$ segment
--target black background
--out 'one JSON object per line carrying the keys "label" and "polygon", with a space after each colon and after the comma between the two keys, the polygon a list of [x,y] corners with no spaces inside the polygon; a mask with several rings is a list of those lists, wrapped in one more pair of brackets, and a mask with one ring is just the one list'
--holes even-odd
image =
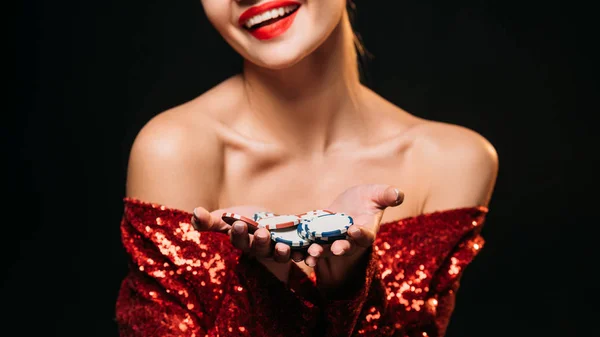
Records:
{"label": "black background", "polygon": [[[581,336],[597,310],[591,297],[595,283],[588,260],[595,249],[587,243],[593,225],[591,188],[594,153],[591,134],[593,125],[584,115],[590,111],[582,108],[588,57],[581,47],[585,44],[582,12],[590,11],[571,2],[463,1],[358,1],[357,27],[373,57],[369,66],[370,86],[387,99],[421,117],[464,125],[484,135],[497,149],[500,161],[499,176],[483,232],[487,245],[465,273],[448,336]],[[14,31],[16,50],[14,82],[16,109],[5,111],[2,132],[5,176],[6,218],[2,232],[2,302],[5,326],[17,328],[21,335],[94,336],[117,336],[113,313],[118,289],[127,267],[119,231],[128,151],[137,132],[155,114],[193,98],[241,69],[240,60],[207,22],[199,1],[103,1],[21,1],[16,8]]]}

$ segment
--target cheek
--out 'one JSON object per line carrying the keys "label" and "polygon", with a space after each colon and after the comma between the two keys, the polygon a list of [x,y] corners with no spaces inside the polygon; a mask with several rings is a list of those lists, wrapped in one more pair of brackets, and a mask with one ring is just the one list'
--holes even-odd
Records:
{"label": "cheek", "polygon": [[331,1],[319,1],[311,10],[311,15],[313,19],[314,27],[318,27],[325,30],[329,31],[339,23],[341,19],[343,14],[346,10],[346,2],[338,0],[333,0]]}
{"label": "cheek", "polygon": [[204,9],[205,14],[207,18],[216,29],[219,33],[224,34],[227,26],[230,24],[231,5],[231,1],[213,0],[202,0],[201,2]]}

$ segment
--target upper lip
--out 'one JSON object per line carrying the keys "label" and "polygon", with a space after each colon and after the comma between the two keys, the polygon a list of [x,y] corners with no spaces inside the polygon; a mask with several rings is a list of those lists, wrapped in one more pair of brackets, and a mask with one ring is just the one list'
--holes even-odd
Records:
{"label": "upper lip", "polygon": [[254,16],[260,14],[264,12],[272,9],[286,6],[295,5],[299,6],[300,5],[297,1],[283,0],[276,0],[274,1],[270,1],[250,8],[243,12],[240,16],[238,21],[239,25],[244,26],[245,22]]}

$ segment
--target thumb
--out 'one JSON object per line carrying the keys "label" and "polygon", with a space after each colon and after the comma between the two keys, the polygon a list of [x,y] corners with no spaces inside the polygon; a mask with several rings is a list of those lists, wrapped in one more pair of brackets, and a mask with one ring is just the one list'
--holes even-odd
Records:
{"label": "thumb", "polygon": [[228,210],[222,209],[224,210],[218,210],[210,212],[210,219],[211,231],[221,232],[223,233],[227,233],[231,227],[231,226],[222,219],[222,215]]}
{"label": "thumb", "polygon": [[211,220],[211,215],[204,207],[198,207],[193,210],[192,215],[193,213],[192,220],[192,224],[196,230],[201,231],[205,231],[210,230],[212,225]]}
{"label": "thumb", "polygon": [[387,185],[373,185],[371,192],[372,200],[375,204],[376,208],[383,210],[388,207],[394,207],[400,205],[404,200],[404,193],[398,188],[393,186]]}
{"label": "thumb", "polygon": [[196,230],[201,231],[212,231],[223,232],[227,230],[230,226],[223,221],[220,217],[221,212],[216,211],[210,212],[202,207],[198,207],[193,210],[192,224]]}

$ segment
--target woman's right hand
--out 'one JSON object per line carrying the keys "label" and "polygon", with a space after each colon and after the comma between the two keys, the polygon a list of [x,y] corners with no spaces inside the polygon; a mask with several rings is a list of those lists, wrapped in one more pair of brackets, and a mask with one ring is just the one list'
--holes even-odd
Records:
{"label": "woman's right hand", "polygon": [[291,250],[289,246],[282,243],[273,244],[271,239],[269,230],[262,227],[250,234],[248,225],[244,222],[239,220],[230,225],[221,219],[223,213],[230,212],[242,215],[251,219],[255,212],[266,211],[264,208],[253,206],[235,206],[210,212],[200,206],[193,210],[192,224],[197,231],[211,231],[229,234],[232,245],[240,250],[244,253],[255,257],[266,266],[270,269],[277,268],[273,262],[280,264],[289,262],[291,254]]}

